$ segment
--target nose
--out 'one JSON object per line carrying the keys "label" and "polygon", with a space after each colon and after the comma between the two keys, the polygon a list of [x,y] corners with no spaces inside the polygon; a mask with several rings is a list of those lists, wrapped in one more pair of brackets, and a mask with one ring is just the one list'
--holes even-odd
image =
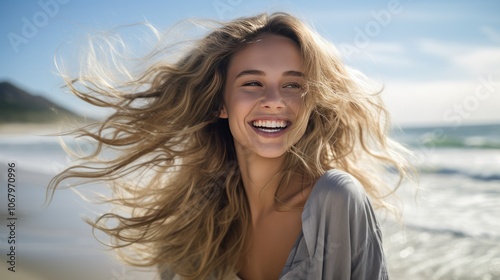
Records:
{"label": "nose", "polygon": [[280,109],[285,107],[285,103],[279,89],[274,87],[268,87],[264,92],[261,102],[261,107],[273,110]]}

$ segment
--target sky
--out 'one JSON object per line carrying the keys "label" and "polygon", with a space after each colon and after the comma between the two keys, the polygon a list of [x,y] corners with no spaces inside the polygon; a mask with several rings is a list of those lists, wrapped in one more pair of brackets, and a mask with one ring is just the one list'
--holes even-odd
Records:
{"label": "sky", "polygon": [[[120,1],[34,0],[28,1],[2,0],[0,6],[0,81],[9,81],[30,92],[47,98],[78,113],[90,116],[102,116],[103,112],[86,104],[61,89],[62,79],[55,74],[54,57],[63,46],[67,46],[68,42],[79,42],[89,33],[147,21],[163,30],[182,20],[189,18],[213,19],[223,21],[264,12],[282,11],[291,13],[304,20],[338,48],[348,66],[358,69],[385,87],[382,95],[391,113],[394,124],[404,126],[417,126],[438,125],[455,126],[485,123],[500,123],[500,1],[437,0],[329,1],[218,0],[198,1],[131,1]],[[65,61],[70,61],[76,57],[66,57]]]}

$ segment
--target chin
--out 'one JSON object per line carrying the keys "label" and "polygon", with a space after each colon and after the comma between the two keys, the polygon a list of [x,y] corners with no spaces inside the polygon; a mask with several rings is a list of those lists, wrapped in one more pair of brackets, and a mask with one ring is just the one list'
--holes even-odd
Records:
{"label": "chin", "polygon": [[288,149],[283,148],[281,149],[265,149],[257,152],[257,153],[260,157],[273,159],[274,158],[278,158],[284,156],[288,150]]}

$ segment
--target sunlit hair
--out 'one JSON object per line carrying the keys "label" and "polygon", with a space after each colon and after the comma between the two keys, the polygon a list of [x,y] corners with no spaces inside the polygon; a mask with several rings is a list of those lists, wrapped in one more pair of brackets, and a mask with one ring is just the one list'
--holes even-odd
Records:
{"label": "sunlit hair", "polygon": [[[227,120],[218,117],[223,104],[224,85],[231,55],[262,34],[267,33],[284,36],[293,40],[299,46],[304,65],[305,81],[303,99],[305,109],[298,120],[307,126],[305,133],[286,155],[275,197],[276,207],[284,211],[295,211],[286,207],[278,195],[286,188],[293,174],[300,174],[304,178],[303,186],[311,184],[331,168],[347,171],[362,183],[375,204],[383,209],[391,207],[384,198],[400,185],[387,187],[383,176],[388,172],[399,174],[401,179],[407,177],[408,165],[405,156],[405,149],[387,138],[389,126],[387,114],[378,90],[360,74],[346,68],[335,48],[294,16],[283,13],[240,18],[217,26],[190,48],[182,51],[182,56],[174,62],[145,60],[147,66],[140,76],[124,75],[117,82],[116,73],[106,72],[101,65],[108,62],[97,57],[97,47],[91,48],[84,60],[89,68],[78,77],[65,77],[69,89],[78,97],[93,105],[114,109],[114,113],[101,123],[74,131],[78,136],[95,140],[98,148],[55,177],[49,184],[49,196],[65,179],[78,178],[108,182],[112,190],[112,196],[109,200],[118,210],[103,215],[91,224],[112,237],[112,245],[127,263],[138,266],[158,266],[163,273],[174,272],[186,279],[231,279],[239,269],[238,261],[242,253],[250,216],[249,208],[236,159],[235,149]],[[159,49],[154,52],[156,56],[169,49]]]}

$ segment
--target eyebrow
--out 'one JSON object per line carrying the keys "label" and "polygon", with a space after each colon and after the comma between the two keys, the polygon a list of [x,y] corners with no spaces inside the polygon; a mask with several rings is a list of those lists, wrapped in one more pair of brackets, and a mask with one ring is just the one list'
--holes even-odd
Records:
{"label": "eyebrow", "polygon": [[[235,79],[245,75],[254,75],[265,76],[265,74],[263,71],[251,69],[249,70],[244,70],[239,73],[235,78]],[[283,76],[288,76],[303,77],[304,75],[305,74],[299,71],[290,70],[283,73]]]}

